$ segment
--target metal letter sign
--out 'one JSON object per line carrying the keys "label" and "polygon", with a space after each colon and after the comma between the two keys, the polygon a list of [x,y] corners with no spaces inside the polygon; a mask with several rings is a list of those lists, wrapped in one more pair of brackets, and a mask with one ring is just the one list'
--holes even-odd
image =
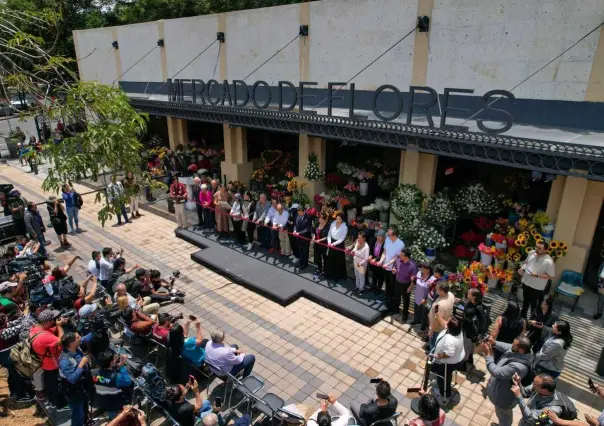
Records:
{"label": "metal letter sign", "polygon": [[[218,105],[227,105],[231,107],[245,107],[250,99],[256,109],[267,109],[274,97],[279,98],[279,111],[284,112],[292,111],[297,107],[300,114],[315,114],[317,111],[305,109],[305,99],[316,99],[316,95],[304,94],[305,87],[317,85],[317,82],[300,82],[298,87],[289,81],[279,81],[277,88],[272,88],[266,81],[257,81],[251,87],[241,80],[219,82],[213,79],[206,82],[199,79],[168,79],[168,98],[170,102]],[[483,107],[478,111],[467,110],[469,118],[482,113],[495,113],[502,118],[497,120],[476,117],[476,124],[482,132],[493,135],[504,133],[510,130],[514,124],[513,117],[509,111],[491,106],[501,98],[505,98],[508,104],[515,104],[515,97],[511,92],[504,90],[491,90],[482,96]],[[390,122],[400,117],[404,109],[404,97],[398,88],[392,85],[382,85],[372,95],[372,111],[381,121]],[[425,86],[411,86],[406,124],[411,125],[414,110],[420,111],[426,116],[429,128],[435,128],[431,110],[439,101],[439,96],[433,88]],[[441,112],[439,129],[445,130],[468,131],[467,127],[454,126],[446,123],[448,112],[461,109],[449,106],[452,93],[475,93],[470,89],[446,88],[442,97]],[[327,116],[333,117],[333,100],[344,100],[343,96],[334,96],[335,88],[345,88],[346,84],[341,82],[328,82],[327,98],[315,105],[315,109],[327,101]],[[349,99],[349,119],[364,120],[368,117],[355,114],[355,86],[353,82],[348,89]],[[378,98],[394,95],[394,109],[385,113],[378,110]],[[486,120],[501,121],[504,126],[497,128],[489,127],[484,124]],[[430,100],[426,102],[415,102],[419,92],[425,97],[429,95]],[[285,91],[292,93],[288,97],[289,105],[284,105]]]}

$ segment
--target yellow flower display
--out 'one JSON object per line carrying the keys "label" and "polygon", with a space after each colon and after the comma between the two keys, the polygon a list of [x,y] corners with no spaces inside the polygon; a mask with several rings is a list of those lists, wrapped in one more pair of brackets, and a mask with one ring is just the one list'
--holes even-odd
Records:
{"label": "yellow flower display", "polygon": [[551,240],[549,244],[550,249],[556,249],[560,247],[559,242],[555,240]]}
{"label": "yellow flower display", "polygon": [[515,253],[513,256],[513,261],[515,262],[519,262],[521,260],[521,256],[520,253]]}

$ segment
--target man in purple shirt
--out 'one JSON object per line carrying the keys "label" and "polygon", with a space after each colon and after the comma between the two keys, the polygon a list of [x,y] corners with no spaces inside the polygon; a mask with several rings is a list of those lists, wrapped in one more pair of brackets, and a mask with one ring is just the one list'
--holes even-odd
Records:
{"label": "man in purple shirt", "polygon": [[233,375],[236,375],[243,370],[243,378],[250,376],[255,363],[255,356],[251,354],[245,354],[238,350],[237,345],[227,346],[224,343],[225,332],[220,331],[215,331],[211,333],[211,340],[207,342],[205,349],[205,361],[216,375],[220,376],[224,376],[227,372]]}
{"label": "man in purple shirt", "polygon": [[402,322],[406,322],[408,318],[410,300],[410,296],[412,289],[411,283],[417,273],[417,269],[415,264],[410,258],[411,252],[407,249],[403,249],[394,263],[392,271],[395,277],[394,296],[390,302],[390,311],[397,313],[399,309],[402,296],[403,302]]}

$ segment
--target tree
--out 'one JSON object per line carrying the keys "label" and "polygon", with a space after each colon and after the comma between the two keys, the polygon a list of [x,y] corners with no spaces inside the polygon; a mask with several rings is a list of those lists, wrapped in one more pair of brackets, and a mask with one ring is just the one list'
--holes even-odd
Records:
{"label": "tree", "polygon": [[[127,96],[121,89],[94,82],[79,82],[73,68],[74,60],[60,55],[52,55],[58,39],[53,31],[60,31],[62,14],[52,9],[42,9],[35,11],[8,10],[5,3],[0,3],[0,89],[5,97],[15,91],[33,95],[37,100],[36,106],[23,114],[34,114],[64,120],[67,126],[64,140],[59,144],[46,143],[44,151],[55,165],[42,184],[43,190],[59,192],[63,183],[77,180],[80,176],[91,173],[94,180],[108,171],[115,174],[132,171],[143,185],[151,183],[148,176],[141,171],[140,156],[141,144],[138,138],[146,129],[146,115],[140,114],[133,109]],[[105,193],[98,192],[96,201],[101,204],[97,217],[103,224],[115,214],[117,206],[109,202]],[[22,29],[36,27],[40,36],[32,34]]]}

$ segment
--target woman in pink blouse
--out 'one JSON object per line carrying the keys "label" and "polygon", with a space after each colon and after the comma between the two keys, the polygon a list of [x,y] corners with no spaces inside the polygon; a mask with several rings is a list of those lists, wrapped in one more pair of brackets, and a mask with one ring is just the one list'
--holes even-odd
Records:
{"label": "woman in pink blouse", "polygon": [[212,192],[208,188],[205,183],[201,185],[201,189],[199,194],[199,198],[198,202],[201,203],[203,210],[204,228],[213,228],[212,219],[212,212],[211,208],[215,208],[214,207]]}

